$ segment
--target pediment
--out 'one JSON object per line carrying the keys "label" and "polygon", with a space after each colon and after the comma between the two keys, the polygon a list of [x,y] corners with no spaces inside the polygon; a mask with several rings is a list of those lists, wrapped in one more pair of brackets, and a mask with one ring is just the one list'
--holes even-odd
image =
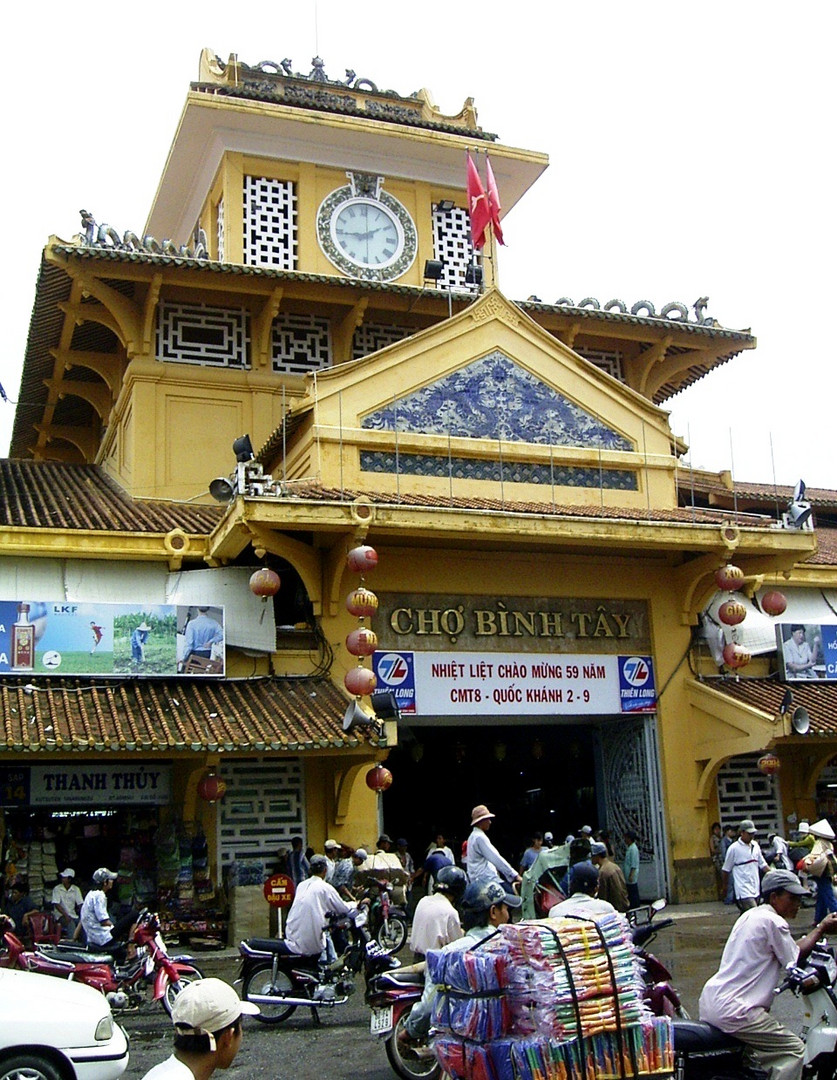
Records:
{"label": "pediment", "polygon": [[631,441],[618,431],[515,362],[500,349],[491,352],[363,416],[361,422],[362,429],[481,439],[502,439],[509,442],[543,443],[558,446],[585,446],[611,450],[632,450]]}

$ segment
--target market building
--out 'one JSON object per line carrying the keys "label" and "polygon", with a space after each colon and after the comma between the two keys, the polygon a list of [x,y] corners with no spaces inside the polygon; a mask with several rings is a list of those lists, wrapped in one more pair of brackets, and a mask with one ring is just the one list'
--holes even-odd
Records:
{"label": "market building", "polygon": [[[254,858],[269,863],[294,835],[372,845],[381,826],[422,850],[438,830],[464,840],[472,804],[490,803],[501,848],[521,847],[532,829],[606,823],[618,848],[626,828],[641,834],[642,893],[689,901],[713,892],[705,837],[718,814],[756,817],[766,827],[826,805],[837,752],[833,671],[826,658],[837,619],[837,492],[808,492],[813,518],[787,517],[791,495],[684,468],[685,445],[668,427],[667,400],[756,342],[750,332],[724,328],[698,303],[509,300],[502,292],[496,238],[473,250],[465,189],[466,151],[489,158],[508,213],[548,165],[545,155],[504,144],[479,126],[472,101],[456,116],[441,115],[426,90],[406,98],[361,79],[330,81],[319,60],[309,74],[293,73],[289,62],[253,66],[203,53],[144,231],[119,233],[85,212],[77,237],[49,239],[43,254],[9,459],[0,463],[0,773],[6,853],[41,866],[71,850],[84,868],[117,861],[186,923],[213,911],[221,924],[224,874]],[[380,558],[363,583],[377,595],[375,668],[379,690],[392,692],[401,717],[343,727],[354,706],[343,680],[358,662],[345,643],[358,624],[344,600],[362,579],[346,565],[348,551],[371,544]],[[777,675],[777,624],[820,626],[817,678],[785,684]],[[735,630],[718,623],[716,571],[731,562],[743,570],[749,617]],[[742,670],[726,668],[718,650],[737,639],[756,657]],[[280,591],[265,601],[247,586],[260,567],[279,574]],[[395,781],[381,797],[365,783],[370,768],[384,760]],[[758,598],[781,588],[787,613],[770,619]],[[770,749],[782,768],[768,777],[757,765]],[[58,839],[32,851],[46,820]]]}

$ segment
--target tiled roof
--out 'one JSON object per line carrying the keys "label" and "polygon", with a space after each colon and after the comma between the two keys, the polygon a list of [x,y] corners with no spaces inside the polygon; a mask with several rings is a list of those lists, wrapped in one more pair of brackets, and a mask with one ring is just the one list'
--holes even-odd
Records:
{"label": "tiled roof", "polygon": [[[834,737],[837,733],[837,682],[811,681],[794,681],[790,686],[793,699],[792,709],[802,707],[807,710],[810,718],[810,735]],[[767,713],[774,717],[778,715],[785,694],[790,685],[774,680],[742,677],[707,680],[707,685],[739,702]]]}
{"label": "tiled roof", "polygon": [[29,682],[8,679],[0,685],[0,751],[167,751],[224,752],[305,751],[361,745],[359,739],[344,734],[341,727],[348,700],[328,678],[270,678],[247,680],[128,680],[111,682],[33,677]]}
{"label": "tiled roof", "polygon": [[293,482],[287,485],[287,498],[324,502],[352,503],[357,500],[379,505],[422,508],[447,508],[465,510],[491,511],[565,518],[608,519],[626,521],[649,521],[704,525],[723,525],[732,523],[761,529],[767,527],[775,521],[772,516],[739,512],[735,514],[720,508],[690,507],[676,507],[664,509],[602,506],[597,500],[598,490],[591,491],[591,502],[585,505],[574,505],[538,501],[502,500],[497,498],[453,497],[431,494],[400,493],[342,488],[330,488],[307,482]]}
{"label": "tiled roof", "polygon": [[815,531],[818,545],[817,552],[806,561],[804,565],[837,566],[837,528],[817,527]]}
{"label": "tiled roof", "polygon": [[[769,504],[778,501],[783,508],[793,496],[793,487],[789,485],[776,485],[764,482],[746,482],[735,480],[732,487],[728,486],[717,477],[698,472],[693,475],[686,470],[681,470],[678,474],[678,483],[686,495],[692,487],[696,492],[731,499],[735,496],[748,500],[759,500]],[[806,487],[805,498],[815,506],[837,507],[837,490]]]}
{"label": "tiled roof", "polygon": [[191,534],[205,535],[215,527],[223,511],[221,507],[159,501],[132,500],[99,466],[25,460],[0,459],[0,526],[74,530],[78,529],[165,534],[176,526]]}

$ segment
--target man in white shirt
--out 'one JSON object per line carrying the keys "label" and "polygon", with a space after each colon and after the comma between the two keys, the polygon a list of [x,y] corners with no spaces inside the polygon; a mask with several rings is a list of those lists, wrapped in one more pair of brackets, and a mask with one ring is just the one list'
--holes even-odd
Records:
{"label": "man in white shirt", "polygon": [[439,949],[462,936],[459,914],[455,905],[464,892],[467,883],[465,872],[455,866],[445,866],[440,869],[435,882],[433,893],[422,897],[417,904],[413,918],[410,940],[410,946],[417,960],[423,960],[429,949]]}
{"label": "man in white shirt", "polygon": [[332,885],[338,857],[340,846],[334,839],[327,839],[324,844],[324,855],[328,862],[328,867],[325,880]]}
{"label": "man in white shirt", "polygon": [[64,936],[72,936],[78,924],[79,911],[83,903],[83,897],[79,888],[74,882],[75,874],[73,868],[68,868],[60,873],[60,882],[53,888],[51,900],[55,918],[60,923]]}
{"label": "man in white shirt", "polygon": [[[335,888],[326,882],[325,878],[328,868],[328,861],[324,855],[314,855],[309,862],[310,876],[298,886],[286,921],[284,944],[286,952],[307,956],[319,956],[326,947],[325,932],[330,914],[347,915],[357,911],[358,905],[355,901],[347,902],[341,897]],[[367,905],[369,901],[363,900],[360,905]]]}
{"label": "man in white shirt", "polygon": [[569,916],[597,921],[604,916],[616,914],[616,909],[611,903],[597,897],[599,873],[598,868],[591,863],[583,862],[574,865],[571,880],[571,896],[553,906],[549,912],[549,918],[569,917]]}
{"label": "man in white shirt", "polygon": [[[473,808],[471,820],[472,830],[467,843],[467,871],[469,882],[491,880],[500,882],[504,879],[512,886],[521,884],[522,879],[515,869],[500,854],[486,835],[495,816],[488,810],[487,806],[480,804]],[[506,892],[510,895],[514,895],[513,889],[506,885]]]}
{"label": "man in white shirt", "polygon": [[745,911],[734,925],[725,946],[718,972],[707,981],[699,1001],[699,1017],[753,1047],[760,1064],[771,1071],[771,1080],[798,1080],[802,1076],[804,1045],[797,1035],[770,1016],[769,1010],[774,999],[774,989],[788,965],[803,963],[822,936],[837,929],[837,912],[828,914],[806,937],[795,943],[786,919],[795,919],[806,892],[793,872],[785,870],[773,870],[766,873],[761,883],[764,904]]}
{"label": "man in white shirt", "polygon": [[757,905],[760,892],[760,873],[768,870],[767,864],[754,837],[756,830],[754,822],[750,819],[745,819],[739,825],[740,837],[727,850],[722,869],[722,885],[725,893],[731,875],[736,903],[740,911],[745,911]]}

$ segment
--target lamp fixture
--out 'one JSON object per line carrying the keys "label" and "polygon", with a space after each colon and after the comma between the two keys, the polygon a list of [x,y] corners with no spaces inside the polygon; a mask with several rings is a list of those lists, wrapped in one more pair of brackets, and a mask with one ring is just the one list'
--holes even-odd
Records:
{"label": "lamp fixture", "polygon": [[444,271],[444,263],[438,260],[426,260],[424,268],[424,281],[430,281],[439,282],[443,275]]}
{"label": "lamp fixture", "polygon": [[391,691],[378,691],[371,694],[370,699],[375,715],[380,720],[393,719],[398,720],[400,717],[400,712],[395,694]]}
{"label": "lamp fixture", "polygon": [[236,439],[232,445],[232,449],[238,463],[242,463],[250,461],[254,458],[254,454],[250,436],[246,434]]}
{"label": "lamp fixture", "polygon": [[482,267],[474,263],[471,263],[466,266],[464,277],[465,284],[478,287],[482,285],[484,276]]}
{"label": "lamp fixture", "polygon": [[444,213],[448,213],[454,209],[455,205],[454,201],[449,199],[443,199],[434,205],[434,210]]}

